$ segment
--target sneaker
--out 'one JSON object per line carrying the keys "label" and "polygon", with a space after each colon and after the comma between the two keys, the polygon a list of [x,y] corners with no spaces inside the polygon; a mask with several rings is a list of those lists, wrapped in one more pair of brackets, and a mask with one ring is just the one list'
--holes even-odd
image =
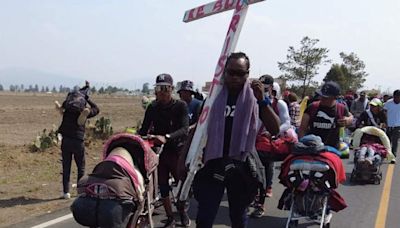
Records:
{"label": "sneaker", "polygon": [[70,193],[64,193],[62,197],[64,199],[70,199],[71,197]]}
{"label": "sneaker", "polygon": [[258,206],[260,207],[256,207],[254,211],[252,212],[250,216],[254,218],[260,218],[264,215],[264,211],[263,207]]}
{"label": "sneaker", "polygon": [[167,228],[175,228],[175,223],[176,223],[173,217],[167,217],[167,218],[164,223],[166,224],[162,227]]}
{"label": "sneaker", "polygon": [[396,159],[394,158],[392,158],[390,162],[391,164],[395,164],[396,163]]}
{"label": "sneaker", "polygon": [[191,221],[187,213],[186,212],[182,212],[181,214],[180,212],[181,225],[185,227],[189,227],[191,225]]}
{"label": "sneaker", "polygon": [[266,190],[266,197],[271,198],[273,197],[272,188],[273,187],[268,187]]}
{"label": "sneaker", "polygon": [[78,118],[78,125],[83,126],[85,123],[89,114],[90,114],[90,109],[86,108],[81,112],[81,113]]}

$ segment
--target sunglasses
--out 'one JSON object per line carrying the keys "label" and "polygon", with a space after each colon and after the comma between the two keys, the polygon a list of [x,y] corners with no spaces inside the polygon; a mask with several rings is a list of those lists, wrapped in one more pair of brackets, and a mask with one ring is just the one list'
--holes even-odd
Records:
{"label": "sunglasses", "polygon": [[166,92],[170,91],[172,87],[168,85],[159,85],[155,87],[155,91],[158,92]]}
{"label": "sunglasses", "polygon": [[249,71],[236,70],[232,69],[226,69],[226,73],[231,76],[235,76],[242,77],[246,76],[249,72]]}

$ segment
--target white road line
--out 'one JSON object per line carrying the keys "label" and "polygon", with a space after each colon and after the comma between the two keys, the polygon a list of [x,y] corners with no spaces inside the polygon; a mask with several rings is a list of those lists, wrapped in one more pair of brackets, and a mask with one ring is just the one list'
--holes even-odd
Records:
{"label": "white road line", "polygon": [[44,228],[58,223],[68,219],[73,218],[73,216],[71,212],[70,214],[68,214],[64,216],[54,219],[38,225],[31,227],[32,228]]}

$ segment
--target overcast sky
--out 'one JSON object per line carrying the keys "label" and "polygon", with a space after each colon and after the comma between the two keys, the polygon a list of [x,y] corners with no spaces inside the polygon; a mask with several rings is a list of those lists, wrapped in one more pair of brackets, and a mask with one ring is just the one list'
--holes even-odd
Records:
{"label": "overcast sky", "polygon": [[[186,79],[193,80],[198,87],[212,78],[233,11],[227,12],[189,23],[181,22],[186,10],[210,2],[206,0],[129,0],[0,0],[0,69],[12,67],[26,68],[97,81],[116,82],[131,81],[138,89],[145,80],[153,84],[156,75],[165,72],[170,73],[176,82]],[[400,57],[400,0],[338,0],[332,1],[310,0],[268,0],[250,6],[236,50],[245,52],[250,56],[252,78],[267,73],[277,76],[281,74],[277,65],[277,61],[284,61],[289,46],[298,47],[303,36],[320,39],[318,46],[328,48],[330,58],[335,62],[340,62],[339,52],[354,52],[366,63],[366,71],[370,74],[365,85],[370,88],[395,89],[400,87],[398,83]],[[322,80],[328,69],[328,66],[321,68],[317,80]]]}

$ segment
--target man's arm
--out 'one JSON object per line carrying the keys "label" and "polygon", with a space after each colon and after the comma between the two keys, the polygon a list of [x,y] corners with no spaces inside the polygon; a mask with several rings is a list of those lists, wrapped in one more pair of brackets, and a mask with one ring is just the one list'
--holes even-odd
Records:
{"label": "man's arm", "polygon": [[251,86],[253,90],[255,98],[256,98],[259,104],[259,117],[261,120],[267,131],[272,135],[277,135],[279,132],[280,122],[279,118],[275,113],[272,108],[270,104],[271,104],[268,98],[266,98],[265,102],[263,102],[264,98],[264,87],[262,83],[258,80],[253,80]]}
{"label": "man's arm", "polygon": [[310,117],[308,113],[303,113],[303,114],[301,122],[299,129],[298,136],[299,140],[301,138],[308,132],[309,126]]}
{"label": "man's arm", "polygon": [[345,110],[344,117],[342,119],[338,120],[338,125],[341,127],[351,126],[353,122],[353,114],[349,112],[347,108],[345,108]]}
{"label": "man's arm", "polygon": [[144,121],[143,119],[142,125],[138,132],[138,134],[142,136],[146,136],[148,133],[150,126],[152,122],[152,112],[153,108],[151,103],[147,108],[144,117]]}
{"label": "man's arm", "polygon": [[90,118],[95,116],[98,115],[100,111],[98,107],[94,102],[89,99],[87,99],[87,102],[90,106],[90,112],[87,118]]}
{"label": "man's arm", "polygon": [[177,130],[175,131],[170,133],[170,139],[173,139],[186,136],[188,135],[189,123],[188,109],[187,108],[186,103],[182,102],[180,102],[180,103],[177,115],[179,115],[180,122],[180,126],[182,126]]}

